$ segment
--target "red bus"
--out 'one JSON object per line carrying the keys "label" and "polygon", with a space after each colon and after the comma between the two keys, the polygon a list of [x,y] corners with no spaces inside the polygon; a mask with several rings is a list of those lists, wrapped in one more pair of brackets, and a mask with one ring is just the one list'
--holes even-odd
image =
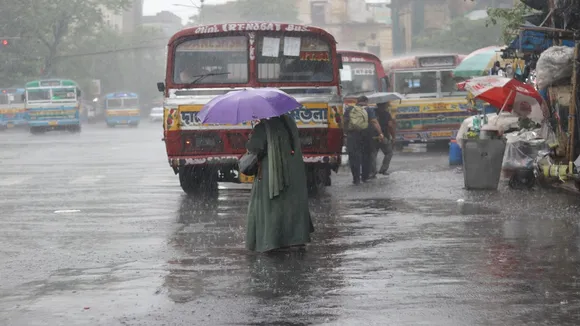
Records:
{"label": "red bus", "polygon": [[[165,83],[158,83],[158,89],[164,93],[164,139],[170,166],[179,177],[183,190],[189,193],[199,190],[203,184],[216,188],[218,182],[251,182],[252,178],[239,174],[236,161],[246,152],[245,145],[252,127],[250,123],[235,125],[202,125],[196,115],[206,103],[216,96],[232,91],[252,87],[276,87],[290,94],[302,103],[302,107],[292,112],[300,130],[304,159],[307,165],[308,183],[311,191],[329,185],[331,170],[337,171],[340,164],[342,144],[342,131],[340,126],[342,110],[339,70],[341,66],[334,37],[323,29],[295,24],[263,23],[230,23],[193,27],[177,32],[169,41]],[[182,74],[193,68],[196,78],[192,80],[181,80]]]}
{"label": "red bus", "polygon": [[372,53],[356,51],[340,50],[338,52],[342,57],[343,67],[340,71],[342,91],[345,105],[351,105],[355,103],[357,97],[364,94],[382,92],[387,92],[388,82],[388,78],[385,73],[380,59]]}

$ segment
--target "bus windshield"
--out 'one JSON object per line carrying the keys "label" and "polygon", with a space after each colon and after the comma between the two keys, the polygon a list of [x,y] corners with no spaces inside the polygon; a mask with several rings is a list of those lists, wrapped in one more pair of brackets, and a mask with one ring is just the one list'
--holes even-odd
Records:
{"label": "bus windshield", "polygon": [[139,100],[136,98],[127,98],[123,99],[123,107],[126,108],[136,108],[139,104]]}
{"label": "bus windshield", "polygon": [[76,99],[76,89],[74,88],[53,88],[52,91],[52,98],[50,98],[54,101],[75,101]]}
{"label": "bus windshield", "polygon": [[107,104],[106,102],[107,108],[108,109],[119,109],[123,107],[123,100],[121,99],[107,99]]}
{"label": "bus windshield", "polygon": [[276,82],[329,82],[333,81],[333,66],[330,43],[319,36],[295,36],[286,33],[269,33],[258,38],[257,47],[258,81],[267,83]]}
{"label": "bus windshield", "polygon": [[397,92],[405,95],[420,94],[432,95],[436,96],[438,92],[437,89],[437,71],[414,71],[410,72],[400,71],[396,71],[394,81],[395,92]]}
{"label": "bus windshield", "polygon": [[466,91],[457,91],[457,84],[468,79],[469,78],[455,77],[453,75],[452,70],[449,70],[440,72],[441,76],[440,81],[441,79],[441,91],[443,97],[456,96],[459,94],[466,94]]}
{"label": "bus windshield", "polygon": [[366,92],[375,92],[379,90],[377,71],[374,63],[370,62],[359,62],[355,63],[344,63],[341,72],[341,80],[343,91],[346,97],[350,94],[360,94]]}
{"label": "bus windshield", "polygon": [[49,89],[43,88],[45,89],[29,89],[25,92],[27,92],[27,96],[26,97],[28,102],[50,102],[51,98],[51,93],[50,89]]}
{"label": "bus windshield", "polygon": [[[246,36],[228,36],[226,37],[210,37],[187,40],[180,44],[176,47],[174,61],[175,63],[173,79],[175,83],[186,84],[192,83],[199,78],[199,83],[208,84],[248,83],[248,64],[249,60],[248,47],[248,40]],[[205,77],[200,76],[209,75]]]}

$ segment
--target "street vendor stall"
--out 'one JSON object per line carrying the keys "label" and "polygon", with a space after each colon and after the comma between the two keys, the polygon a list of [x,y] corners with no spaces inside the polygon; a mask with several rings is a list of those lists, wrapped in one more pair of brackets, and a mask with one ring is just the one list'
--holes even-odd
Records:
{"label": "street vendor stall", "polygon": [[512,116],[510,123],[506,125],[498,125],[501,115],[506,111],[519,118],[518,125],[522,120],[530,121],[531,125],[544,123],[548,115],[542,98],[533,86],[520,82],[514,79],[495,76],[473,78],[460,84],[457,88],[463,88],[476,98],[480,99],[496,107],[501,108],[497,118],[490,124],[488,115],[477,115],[472,118],[470,131],[460,134],[463,151],[464,173],[465,187],[469,189],[496,189],[499,182],[506,145],[506,140],[502,137],[507,128],[513,126],[514,121]]}
{"label": "street vendor stall", "polygon": [[551,184],[562,185],[571,184],[580,191],[580,179],[578,175],[580,163],[579,133],[577,101],[573,94],[578,92],[578,75],[580,71],[578,42],[574,48],[563,46],[554,46],[549,48],[540,55],[537,64],[537,84],[540,89],[547,89],[552,118],[551,125],[556,132],[558,141],[553,151],[546,153],[537,159],[536,166],[536,174],[543,184]]}
{"label": "street vendor stall", "polygon": [[504,69],[508,66],[512,66],[514,74],[519,75],[522,73],[523,61],[517,58],[504,58],[501,46],[489,46],[475,51],[466,56],[460,64],[453,71],[453,76],[456,78],[468,78],[489,75],[490,70],[496,62],[500,62],[500,66]]}

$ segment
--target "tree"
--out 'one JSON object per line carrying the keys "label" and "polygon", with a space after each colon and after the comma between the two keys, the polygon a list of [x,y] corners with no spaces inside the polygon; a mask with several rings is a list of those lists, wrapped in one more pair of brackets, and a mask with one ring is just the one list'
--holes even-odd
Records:
{"label": "tree", "polygon": [[464,53],[469,53],[485,46],[497,45],[501,45],[501,25],[487,26],[486,20],[470,20],[462,17],[453,20],[447,30],[432,32],[426,31],[413,39],[413,49],[428,51],[440,51]]}
{"label": "tree", "polygon": [[534,10],[521,2],[517,2],[513,8],[487,8],[488,17],[487,24],[493,26],[502,25],[502,39],[504,43],[509,43],[514,39],[514,35],[518,34],[520,28],[525,22],[525,16],[526,16],[534,12]]}
{"label": "tree", "polygon": [[137,92],[141,98],[141,102],[145,103],[159,96],[155,83],[164,79],[166,62],[165,49],[167,38],[161,31],[142,27],[129,34],[122,34],[114,30],[105,28],[100,30],[90,37],[85,38],[77,44],[70,48],[70,53],[58,57],[58,75],[67,76],[76,80],[79,84],[88,89],[91,79],[100,79],[103,93],[125,91]]}
{"label": "tree", "polygon": [[67,51],[67,45],[77,42],[80,37],[91,33],[102,26],[103,18],[102,8],[118,12],[130,4],[129,0],[21,0],[17,1],[9,0],[0,0],[1,13],[0,17],[3,23],[0,28],[3,33],[9,33],[21,37],[22,43],[29,43],[28,50],[28,55],[43,58],[43,69],[45,74],[50,76],[53,71],[55,60],[59,53]]}

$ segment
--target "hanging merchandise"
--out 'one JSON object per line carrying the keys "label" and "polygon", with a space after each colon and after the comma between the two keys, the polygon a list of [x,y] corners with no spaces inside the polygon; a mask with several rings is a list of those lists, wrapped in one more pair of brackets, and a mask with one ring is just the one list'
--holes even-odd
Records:
{"label": "hanging merchandise", "polygon": [[565,79],[568,83],[573,71],[573,64],[574,48],[563,46],[553,46],[543,52],[537,62],[536,67],[536,73],[537,85],[539,89],[543,89],[564,79]]}

